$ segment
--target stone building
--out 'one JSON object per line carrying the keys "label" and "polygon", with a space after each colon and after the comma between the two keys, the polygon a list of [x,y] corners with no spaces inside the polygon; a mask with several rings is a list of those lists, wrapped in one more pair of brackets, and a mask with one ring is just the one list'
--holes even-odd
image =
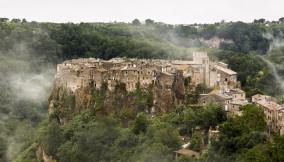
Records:
{"label": "stone building", "polygon": [[[64,87],[74,93],[82,89],[86,89],[86,91],[91,88],[100,89],[104,82],[110,91],[114,90],[117,84],[121,82],[125,84],[126,90],[129,92],[135,91],[138,84],[139,84],[141,88],[147,88],[151,85],[153,85],[153,91],[155,105],[162,108],[163,111],[167,111],[173,104],[183,104],[185,95],[184,86],[184,79],[189,77],[191,81],[190,84],[194,86],[202,83],[208,87],[216,87],[224,92],[231,88],[237,87],[236,73],[229,69],[227,65],[223,63],[216,63],[209,60],[207,53],[199,52],[195,52],[193,55],[192,60],[171,60],[151,59],[119,58],[115,58],[108,60],[104,60],[92,58],[83,58],[64,61],[63,63],[57,65],[57,73],[55,79],[55,84],[58,87]],[[212,95],[217,101],[225,95],[226,94],[222,94]],[[224,103],[225,109],[229,109],[229,103]],[[231,102],[226,100],[225,102]]]}
{"label": "stone building", "polygon": [[199,84],[204,84],[208,86],[209,86],[210,78],[210,62],[207,53],[201,52],[196,52],[194,53],[193,54],[193,60],[191,61],[185,61],[177,60],[171,61],[171,63],[174,67],[183,71],[183,75],[187,77],[191,77],[192,84],[196,85]]}
{"label": "stone building", "polygon": [[[49,100],[49,110],[52,110],[53,103],[60,98],[66,89],[74,95],[76,105],[80,105],[86,107],[90,102],[92,96],[91,89],[100,89],[104,83],[110,91],[113,91],[118,83],[123,82],[127,91],[131,92],[136,90],[138,84],[144,89],[152,85],[153,97],[153,103],[154,107],[159,107],[164,112],[169,111],[173,104],[183,104],[185,95],[184,79],[189,77],[193,86],[200,84],[213,88],[213,91],[207,94],[201,94],[198,101],[200,105],[214,104],[218,104],[223,106],[228,115],[241,115],[240,107],[248,104],[246,97],[245,92],[240,89],[240,84],[237,80],[237,73],[229,69],[227,64],[220,62],[214,62],[210,61],[206,53],[198,52],[193,53],[193,60],[172,60],[150,59],[141,59],[115,58],[108,60],[103,60],[92,58],[85,58],[69,60],[57,65],[57,73],[55,77],[54,91]],[[263,108],[268,125],[269,131],[284,134],[284,107],[276,103],[275,99],[269,96],[257,94],[252,97],[252,101]]]}
{"label": "stone building", "polygon": [[267,123],[268,128],[270,132],[279,133],[280,133],[280,135],[284,134],[284,107],[280,105],[276,102],[274,98],[271,97],[266,95],[257,94],[253,96],[252,97],[252,102],[258,105],[263,109]]}
{"label": "stone building", "polygon": [[208,94],[200,94],[200,96],[198,102],[200,104],[205,106],[206,105],[215,104],[220,105],[224,107],[225,111],[229,111],[229,105],[232,100],[232,97],[225,94],[218,93],[212,92]]}
{"label": "stone building", "polygon": [[[184,79],[183,72],[171,64],[171,60],[153,60],[139,59],[117,58],[109,60],[103,60],[91,58],[87,59],[77,59],[65,61],[57,66],[57,73],[55,79],[55,88],[63,87],[76,95],[75,98],[79,98],[76,94],[88,93],[91,88],[100,89],[104,82],[110,91],[114,91],[117,84],[120,83],[124,83],[127,91],[131,92],[136,90],[138,84],[143,90],[153,85],[153,95],[154,105],[160,108],[162,112],[168,111],[173,104],[179,104],[183,103],[184,97]],[[90,94],[86,94],[86,96],[90,96]]]}
{"label": "stone building", "polygon": [[[215,74],[215,68],[212,68],[213,63],[210,62],[206,53],[198,52],[193,53],[193,61],[167,60],[152,59],[154,60],[140,59],[114,58],[110,60],[103,60],[91,58],[87,59],[75,59],[66,61],[61,64],[58,64],[56,78],[60,78],[62,82],[65,81],[66,86],[74,90],[91,82],[99,89],[103,82],[107,82],[109,90],[113,90],[117,81],[124,82],[128,91],[134,91],[138,82],[144,87],[157,81],[157,77],[158,73],[173,75],[178,71],[182,72],[183,77],[191,77],[191,84],[195,85],[200,84],[204,84],[208,86],[223,85],[229,85],[229,81],[235,81],[232,76],[221,75],[221,71],[230,71],[228,68],[224,68]],[[65,77],[70,78],[66,80],[63,78]],[[216,79],[211,79],[210,76]]]}
{"label": "stone building", "polygon": [[227,64],[226,64],[222,62],[217,62],[219,63],[213,64],[212,63],[211,70],[210,86],[215,86],[219,87],[221,91],[225,92],[229,90],[229,89],[233,89],[239,87],[239,83],[237,80],[237,74],[236,72],[229,69]]}
{"label": "stone building", "polygon": [[200,94],[200,96],[198,102],[200,105],[204,105],[213,104],[221,105],[227,113],[229,115],[241,115],[240,107],[244,106],[248,104],[248,102],[246,99],[246,97],[245,92],[238,88],[233,88],[235,89],[227,89],[226,91],[218,90],[214,90],[208,94]]}

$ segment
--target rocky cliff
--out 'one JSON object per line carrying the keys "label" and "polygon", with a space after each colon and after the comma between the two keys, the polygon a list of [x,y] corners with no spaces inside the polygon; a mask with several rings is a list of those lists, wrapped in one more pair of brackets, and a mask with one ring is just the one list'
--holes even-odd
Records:
{"label": "rocky cliff", "polygon": [[91,59],[82,59],[70,60],[58,65],[52,92],[49,99],[49,114],[57,118],[60,123],[64,123],[74,115],[79,113],[87,109],[94,111],[94,113],[115,115],[123,119],[130,118],[139,112],[144,111],[150,113],[166,112],[169,111],[173,104],[178,104],[183,102],[184,98],[184,80],[183,73],[171,66],[166,62],[162,60],[117,59],[108,60],[108,61],[89,58]]}

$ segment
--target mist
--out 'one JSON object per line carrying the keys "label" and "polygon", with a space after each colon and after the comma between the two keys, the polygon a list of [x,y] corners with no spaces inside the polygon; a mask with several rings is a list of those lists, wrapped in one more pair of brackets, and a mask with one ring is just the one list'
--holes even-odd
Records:
{"label": "mist", "polygon": [[276,80],[278,84],[281,89],[281,92],[284,93],[284,81],[283,79],[279,74],[276,67],[275,63],[274,63],[262,56],[258,56],[259,58],[265,62],[268,66],[272,74]]}
{"label": "mist", "polygon": [[20,74],[13,74],[8,78],[12,92],[15,94],[16,100],[28,100],[34,102],[38,102],[43,103],[41,102],[46,102],[49,94],[49,90],[52,85],[52,77],[51,72],[44,72],[46,73],[34,74],[36,73]]}
{"label": "mist", "polygon": [[[32,42],[22,40],[20,41],[15,41],[8,50],[0,50],[0,89],[1,93],[0,95],[1,99],[0,112],[0,138],[5,141],[5,149],[4,161],[13,161],[23,149],[29,146],[30,143],[36,134],[36,127],[43,119],[47,117],[47,106],[55,72],[55,65],[43,61],[44,57],[40,57],[40,53],[30,45]],[[25,37],[21,39],[30,39]],[[1,155],[0,160],[1,162]]]}
{"label": "mist", "polygon": [[269,40],[270,40],[269,52],[273,50],[273,49],[277,49],[284,46],[284,35],[282,31],[278,31],[280,32],[278,33],[277,37],[274,36],[270,33],[264,33],[263,36],[264,37],[268,39]]}
{"label": "mist", "polygon": [[[271,73],[275,79],[277,84],[278,84],[281,91],[282,96],[284,96],[284,81],[283,77],[279,72],[279,71],[284,69],[282,65],[278,64],[272,60],[272,58],[278,60],[276,59],[280,59],[279,57],[280,55],[284,56],[284,53],[281,53],[281,50],[278,50],[282,47],[284,47],[284,35],[282,31],[279,31],[277,37],[274,36],[270,33],[265,33],[263,36],[269,40],[270,40],[270,44],[269,49],[266,55],[262,56],[257,55],[260,59],[266,63]],[[279,55],[273,55],[273,54],[276,50],[278,54]]]}

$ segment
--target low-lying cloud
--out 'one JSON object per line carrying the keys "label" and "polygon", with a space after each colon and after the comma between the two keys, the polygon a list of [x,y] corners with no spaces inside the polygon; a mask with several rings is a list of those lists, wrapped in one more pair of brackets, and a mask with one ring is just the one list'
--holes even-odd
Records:
{"label": "low-lying cloud", "polygon": [[52,85],[52,75],[48,72],[40,74],[14,74],[10,76],[9,80],[11,89],[15,95],[15,99],[18,100],[30,100],[34,102],[46,102],[49,94],[49,90]]}

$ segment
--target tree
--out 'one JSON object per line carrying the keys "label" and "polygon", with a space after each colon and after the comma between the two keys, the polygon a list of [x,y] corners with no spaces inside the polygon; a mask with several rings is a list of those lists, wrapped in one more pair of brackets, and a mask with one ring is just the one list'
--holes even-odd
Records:
{"label": "tree", "polygon": [[[284,161],[284,135],[280,136],[276,136],[272,145],[273,149],[273,160],[276,161]],[[269,148],[269,145],[268,146]]]}
{"label": "tree", "polygon": [[266,122],[264,113],[262,109],[256,105],[250,104],[243,107],[242,108],[243,112],[243,116],[241,118],[242,121],[241,121],[246,128],[247,126],[248,131],[265,131],[266,129]]}
{"label": "tree", "polygon": [[47,153],[49,155],[56,155],[57,151],[57,150],[62,143],[64,139],[63,140],[63,136],[61,128],[60,129],[59,125],[56,120],[51,120],[47,125],[42,127],[40,130],[40,135],[39,140],[41,145],[42,144],[44,149]]}
{"label": "tree", "polygon": [[134,122],[134,125],[132,129],[135,134],[146,133],[148,125],[148,122],[145,114],[141,113],[139,113],[136,118]]}
{"label": "tree", "polygon": [[61,145],[57,153],[58,157],[58,161],[66,162],[89,161],[110,161],[116,156],[112,153],[116,151],[113,147],[117,138],[118,138],[120,134],[120,130],[115,120],[109,117],[98,118],[95,120],[84,115],[74,121],[76,125],[73,129],[74,133],[69,140],[62,144]]}
{"label": "tree", "polygon": [[7,18],[0,18],[0,22],[8,22],[10,20]]}
{"label": "tree", "polygon": [[197,151],[201,151],[203,146],[203,138],[202,134],[198,131],[194,131],[194,132],[190,141],[190,148],[193,150]]}
{"label": "tree", "polygon": [[133,25],[140,25],[142,23],[138,20],[140,19],[134,19],[132,22]]}
{"label": "tree", "polygon": [[145,20],[146,25],[150,25],[154,24],[154,20],[148,19]]}
{"label": "tree", "polygon": [[281,23],[284,23],[284,17],[280,17],[282,18],[279,18],[279,22]]}
{"label": "tree", "polygon": [[22,19],[22,23],[27,23],[27,21],[24,17],[24,19]]}
{"label": "tree", "polygon": [[195,162],[196,160],[196,159],[186,156],[182,156],[178,157],[175,161],[176,162]]}
{"label": "tree", "polygon": [[4,142],[4,140],[1,136],[0,139],[0,161],[6,161],[6,156],[5,158],[6,155],[6,150],[7,152],[6,148],[7,150],[7,144],[5,140]]}
{"label": "tree", "polygon": [[268,145],[261,144],[256,146],[251,149],[245,151],[237,157],[237,162],[273,162],[273,158],[272,160],[271,155],[273,152],[273,148],[269,145]]}
{"label": "tree", "polygon": [[254,20],[254,24],[255,22],[257,25],[257,23],[261,24],[265,23],[265,19],[261,18],[262,19]]}
{"label": "tree", "polygon": [[268,51],[270,44],[268,38],[264,37],[263,34],[266,30],[264,28],[257,24],[248,24],[241,22],[236,22],[238,23],[233,23],[224,29],[219,31],[217,35],[222,38],[229,39],[233,41],[235,43],[226,43],[222,44],[221,48],[225,50],[232,50],[236,52],[240,52],[247,53],[254,51],[262,53],[260,54],[264,54]]}
{"label": "tree", "polygon": [[202,128],[206,130],[209,130],[210,127],[215,127],[220,123],[224,122],[226,119],[226,115],[224,109],[219,105],[209,105],[207,106],[197,110],[196,113],[197,119],[196,121],[198,125]]}
{"label": "tree", "polygon": [[[184,134],[190,134],[194,133],[192,131],[197,125],[197,121],[196,123],[197,117],[197,116],[195,112],[192,108],[188,108],[184,110],[182,116],[183,114],[182,118],[183,117],[182,121],[183,125],[182,124],[182,129],[181,129]],[[180,115],[181,117],[181,114]]]}
{"label": "tree", "polygon": [[220,126],[220,134],[219,141],[213,141],[212,144],[213,150],[217,151],[224,155],[228,156],[232,156],[238,152],[242,150],[249,149],[259,144],[263,144],[267,142],[268,136],[266,132],[265,133],[266,124],[263,111],[259,107],[255,105],[248,105],[242,108],[243,112],[243,115],[238,117],[230,118],[221,125]]}
{"label": "tree", "polygon": [[22,21],[19,19],[12,19],[11,22],[16,23],[18,23]]}
{"label": "tree", "polygon": [[172,162],[173,160],[173,155],[170,149],[166,146],[160,143],[153,143],[148,145],[144,148],[141,151],[135,158],[136,159],[131,161],[155,162],[161,161],[164,162]]}

